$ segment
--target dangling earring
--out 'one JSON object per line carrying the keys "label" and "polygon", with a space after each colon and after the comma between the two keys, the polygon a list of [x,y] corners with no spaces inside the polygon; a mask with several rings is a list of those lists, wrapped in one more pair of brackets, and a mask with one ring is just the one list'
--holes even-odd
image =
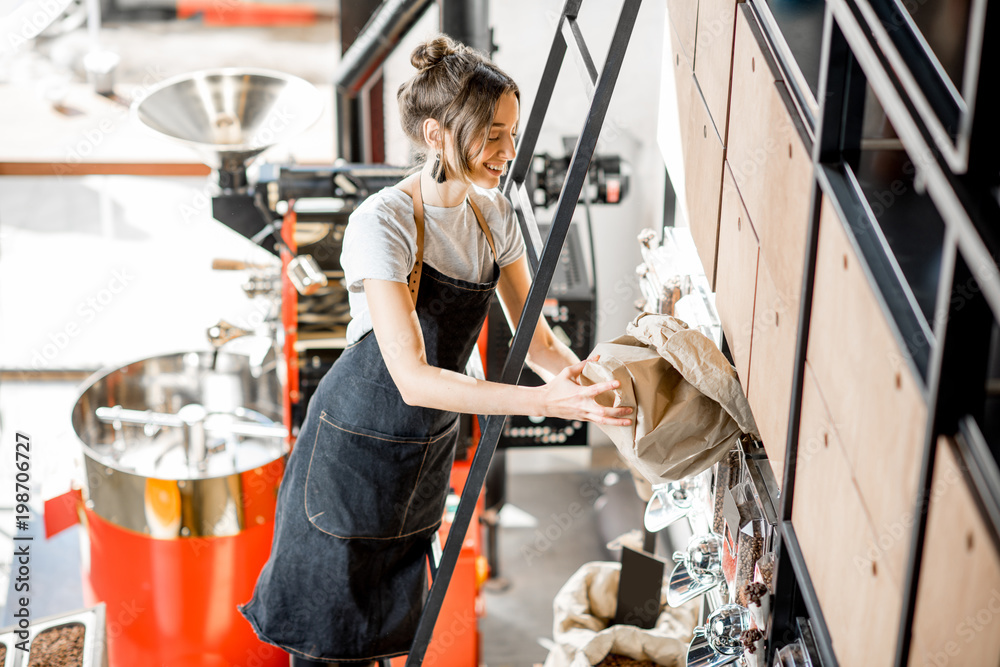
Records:
{"label": "dangling earring", "polygon": [[436,182],[440,184],[446,182],[446,177],[444,169],[441,163],[441,155],[439,152],[436,156],[435,164],[434,165],[433,170],[436,176],[435,177]]}

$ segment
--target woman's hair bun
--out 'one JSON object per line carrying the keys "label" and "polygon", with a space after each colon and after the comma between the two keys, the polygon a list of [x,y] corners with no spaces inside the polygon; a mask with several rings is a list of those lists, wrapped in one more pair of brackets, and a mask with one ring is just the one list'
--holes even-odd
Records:
{"label": "woman's hair bun", "polygon": [[458,53],[460,45],[445,35],[440,35],[424,42],[417,46],[411,54],[411,64],[419,70],[424,70],[434,66],[443,60],[446,56]]}

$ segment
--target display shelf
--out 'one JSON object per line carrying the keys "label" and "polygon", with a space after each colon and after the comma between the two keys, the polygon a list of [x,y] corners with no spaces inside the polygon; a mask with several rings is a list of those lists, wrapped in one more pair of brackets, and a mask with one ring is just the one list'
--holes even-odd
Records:
{"label": "display shelf", "polygon": [[[894,256],[864,195],[864,190],[847,165],[822,166],[817,169],[817,178],[824,195],[828,198],[848,232],[849,239],[858,257],[863,259],[862,264],[877,300],[891,326],[900,348],[909,354],[904,355],[905,362],[911,365],[915,376],[923,381],[921,391],[926,392],[926,382],[934,336],[929,320],[924,316]],[[941,247],[925,246],[921,249],[939,260]],[[936,294],[936,280],[933,288]]]}
{"label": "display shelf", "polygon": [[[983,91],[980,79],[981,58],[989,64],[989,54],[996,52],[988,37],[992,33],[987,27],[987,0],[953,3],[946,0],[931,0],[928,4],[861,0],[855,0],[852,4],[861,24],[877,45],[880,57],[895,73],[895,78],[921,122],[923,128],[936,146],[952,171],[965,174],[970,164],[970,157],[988,147],[972,143],[973,117],[975,110],[989,114],[989,99],[979,99]],[[990,139],[996,140],[996,131],[989,131]],[[987,137],[980,131],[980,142]]]}
{"label": "display shelf", "polygon": [[1000,270],[997,265],[996,254],[1000,246],[1000,227],[994,222],[1000,218],[1000,207],[993,193],[949,171],[941,156],[928,141],[928,132],[913,113],[911,101],[900,95],[898,81],[893,73],[884,67],[878,44],[857,14],[856,3],[845,0],[829,0],[828,5],[846,41],[852,57],[857,61],[869,83],[877,91],[880,102],[912,159],[922,167],[921,177],[929,196],[949,227],[955,229],[960,249],[970,264],[977,267],[977,280],[996,317],[1000,317]]}
{"label": "display shelf", "polygon": [[[786,417],[783,487],[768,488],[765,462],[748,446],[743,453],[761,506],[771,505],[778,519],[777,566],[767,658],[802,633],[799,617],[809,617],[820,662],[829,667],[865,656],[874,664],[911,665],[920,658],[910,651],[928,507],[937,442],[956,439],[983,522],[1000,545],[1000,252],[1000,209],[995,150],[1000,143],[989,73],[1000,60],[1000,44],[977,38],[1000,29],[1000,10],[975,0],[951,13],[943,0],[905,4],[892,0],[747,0],[737,13],[737,38],[742,16],[758,44],[746,67],[732,66],[729,118],[745,119],[762,107],[741,94],[754,71],[768,73],[785,95],[768,97],[768,119],[802,121],[805,149],[811,148],[812,180],[769,179],[766,192],[786,203],[781,220],[807,228],[790,397],[767,393],[770,423]],[[820,395],[835,416],[830,432],[850,436],[844,490],[857,500],[852,511],[828,505],[805,485],[796,490],[796,463],[814,457],[810,442],[826,446],[826,438],[800,437],[807,350],[811,359],[843,360],[848,349],[865,352],[822,374]],[[864,552],[866,544],[879,541],[900,514],[909,517],[902,537],[869,558],[872,567],[854,581],[856,598],[840,599],[838,587],[853,570],[850,561],[826,558],[823,538],[831,518],[848,517],[847,525],[870,524],[866,537],[854,535],[843,556]],[[958,126],[933,127],[948,115],[926,112],[916,88],[936,79],[951,85]],[[870,644],[853,642],[852,600],[884,609],[882,628]],[[770,342],[755,313],[727,310],[727,337],[752,330],[751,350]],[[901,33],[934,37],[901,49],[900,40],[883,35],[894,15]],[[719,247],[733,246],[738,225],[720,225]],[[720,304],[734,300],[733,281],[718,281]],[[737,178],[734,189],[745,201],[751,181]],[[907,486],[892,483],[907,460]],[[813,459],[814,482],[830,473]],[[753,224],[767,226],[774,216],[757,214]],[[730,163],[738,141],[726,145]],[[810,574],[802,549],[807,549],[814,572]],[[850,334],[850,348],[844,348],[842,331]],[[764,147],[758,167],[772,154]],[[841,650],[834,652],[832,629]],[[759,280],[754,302],[762,298]],[[962,547],[936,544],[937,550]]]}
{"label": "display shelf", "polygon": [[990,451],[990,446],[976,419],[967,415],[959,424],[959,434],[956,441],[974,487],[978,495],[977,499],[984,514],[992,525],[992,537],[1000,549],[1000,472],[994,452]]}
{"label": "display shelf", "polygon": [[817,102],[825,6],[822,0],[755,0],[752,4],[763,27],[772,43],[773,51],[785,74],[785,78],[808,127],[813,128],[818,107]]}
{"label": "display shelf", "polygon": [[[790,521],[783,521],[780,525],[781,542],[779,549],[779,567],[776,577],[788,577],[783,571],[785,563],[790,565],[794,576],[794,590],[789,597],[800,595],[808,615],[816,648],[822,663],[822,667],[835,667],[839,664],[833,650],[832,642],[816,592],[814,588],[793,526]],[[794,627],[795,617],[790,614],[785,625],[785,632],[790,632]],[[780,627],[777,621],[772,629],[770,643],[775,643],[776,633]],[[788,611],[793,612],[793,606]],[[772,646],[771,650],[777,647]]]}
{"label": "display shelf", "polygon": [[937,289],[940,276],[941,257],[945,236],[945,224],[926,195],[921,195],[914,181],[915,167],[903,150],[866,150],[862,149],[858,166],[854,174],[877,224],[875,229],[890,261],[906,292],[907,300],[921,319],[920,323],[927,333],[931,333]]}

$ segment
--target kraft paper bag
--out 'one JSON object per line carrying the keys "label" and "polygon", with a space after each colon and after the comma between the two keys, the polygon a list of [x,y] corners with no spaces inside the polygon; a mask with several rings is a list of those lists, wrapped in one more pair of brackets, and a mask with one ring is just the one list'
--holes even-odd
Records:
{"label": "kraft paper bag", "polygon": [[598,425],[611,439],[628,465],[651,484],[661,484],[698,474],[716,463],[732,448],[744,432],[759,438],[755,422],[735,370],[712,340],[674,317],[643,312],[627,326],[625,335],[609,342],[598,344],[592,352],[601,358],[585,365],[581,379],[584,386],[615,379],[620,382],[620,388],[598,395],[598,402],[608,407],[631,406],[633,422],[630,426]]}
{"label": "kraft paper bag", "polygon": [[666,603],[667,578],[664,579],[661,597],[661,611],[653,628],[645,629],[628,625],[611,625],[616,611],[621,564],[612,562],[591,562],[583,565],[561,588],[553,602],[554,619],[553,634],[555,645],[547,657],[543,667],[587,667],[597,664],[611,653],[628,656],[636,660],[647,660],[670,667],[683,667],[688,646],[698,619],[700,600],[693,600],[678,608],[669,608]]}

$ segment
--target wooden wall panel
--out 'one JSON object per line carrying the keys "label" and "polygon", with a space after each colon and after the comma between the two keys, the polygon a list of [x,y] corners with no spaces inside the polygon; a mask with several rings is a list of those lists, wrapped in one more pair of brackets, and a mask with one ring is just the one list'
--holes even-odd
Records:
{"label": "wooden wall panel", "polygon": [[769,270],[762,260],[758,264],[749,372],[748,399],[771,466],[779,485],[782,485],[792,385],[798,318],[798,312],[783,299]]}
{"label": "wooden wall panel", "polygon": [[[670,42],[674,72],[679,128],[682,138],[691,121],[692,111],[692,101],[697,92],[690,69],[690,59],[684,52],[679,38],[675,31],[670,31]],[[685,172],[685,181],[687,177]]]}
{"label": "wooden wall panel", "polygon": [[718,220],[721,196],[722,167],[724,158],[724,149],[682,49],[681,40],[672,32],[671,39],[682,155],[684,170],[684,190],[683,197],[689,227],[711,288],[715,290],[715,272],[718,238]]}
{"label": "wooden wall panel", "polygon": [[687,126],[681,125],[681,131],[685,178],[686,199],[690,230],[711,288],[715,291],[716,263],[718,242],[723,163],[725,155],[723,146],[695,81],[691,76],[692,89]]}
{"label": "wooden wall panel", "polygon": [[916,606],[909,665],[913,667],[928,665],[996,665],[1000,659],[1000,556],[963,473],[954,442],[942,437],[938,442]]}
{"label": "wooden wall panel", "polygon": [[692,70],[694,65],[696,32],[699,0],[667,0],[667,12],[670,22],[680,41],[680,46],[688,64],[688,75]]}
{"label": "wooden wall panel", "polygon": [[694,72],[706,101],[708,108],[724,146],[727,141],[731,72],[737,0],[700,0],[698,4],[697,35],[695,49]]}
{"label": "wooden wall panel", "polygon": [[878,538],[886,547],[890,567],[900,583],[905,573],[927,413],[920,389],[902,355],[847,236],[846,229],[826,199],[822,205],[807,360],[813,367],[821,391],[826,398]]}
{"label": "wooden wall panel", "polygon": [[716,291],[716,305],[744,392],[748,389],[758,262],[758,244],[756,235],[742,202],[729,168],[724,168],[721,206]]}
{"label": "wooden wall panel", "polygon": [[889,667],[893,665],[902,600],[901,590],[886,569],[883,552],[878,549],[868,517],[860,498],[832,418],[826,408],[814,375],[807,363],[804,379],[792,521],[833,642],[833,647],[841,666]]}
{"label": "wooden wall panel", "polygon": [[792,114],[793,105],[752,15],[745,4],[737,7],[737,14],[732,71],[732,91],[727,150],[733,174],[760,241],[761,261],[768,265],[783,299],[796,309],[799,302],[805,253],[805,242],[813,183],[811,157],[801,139],[804,133],[797,115]]}

